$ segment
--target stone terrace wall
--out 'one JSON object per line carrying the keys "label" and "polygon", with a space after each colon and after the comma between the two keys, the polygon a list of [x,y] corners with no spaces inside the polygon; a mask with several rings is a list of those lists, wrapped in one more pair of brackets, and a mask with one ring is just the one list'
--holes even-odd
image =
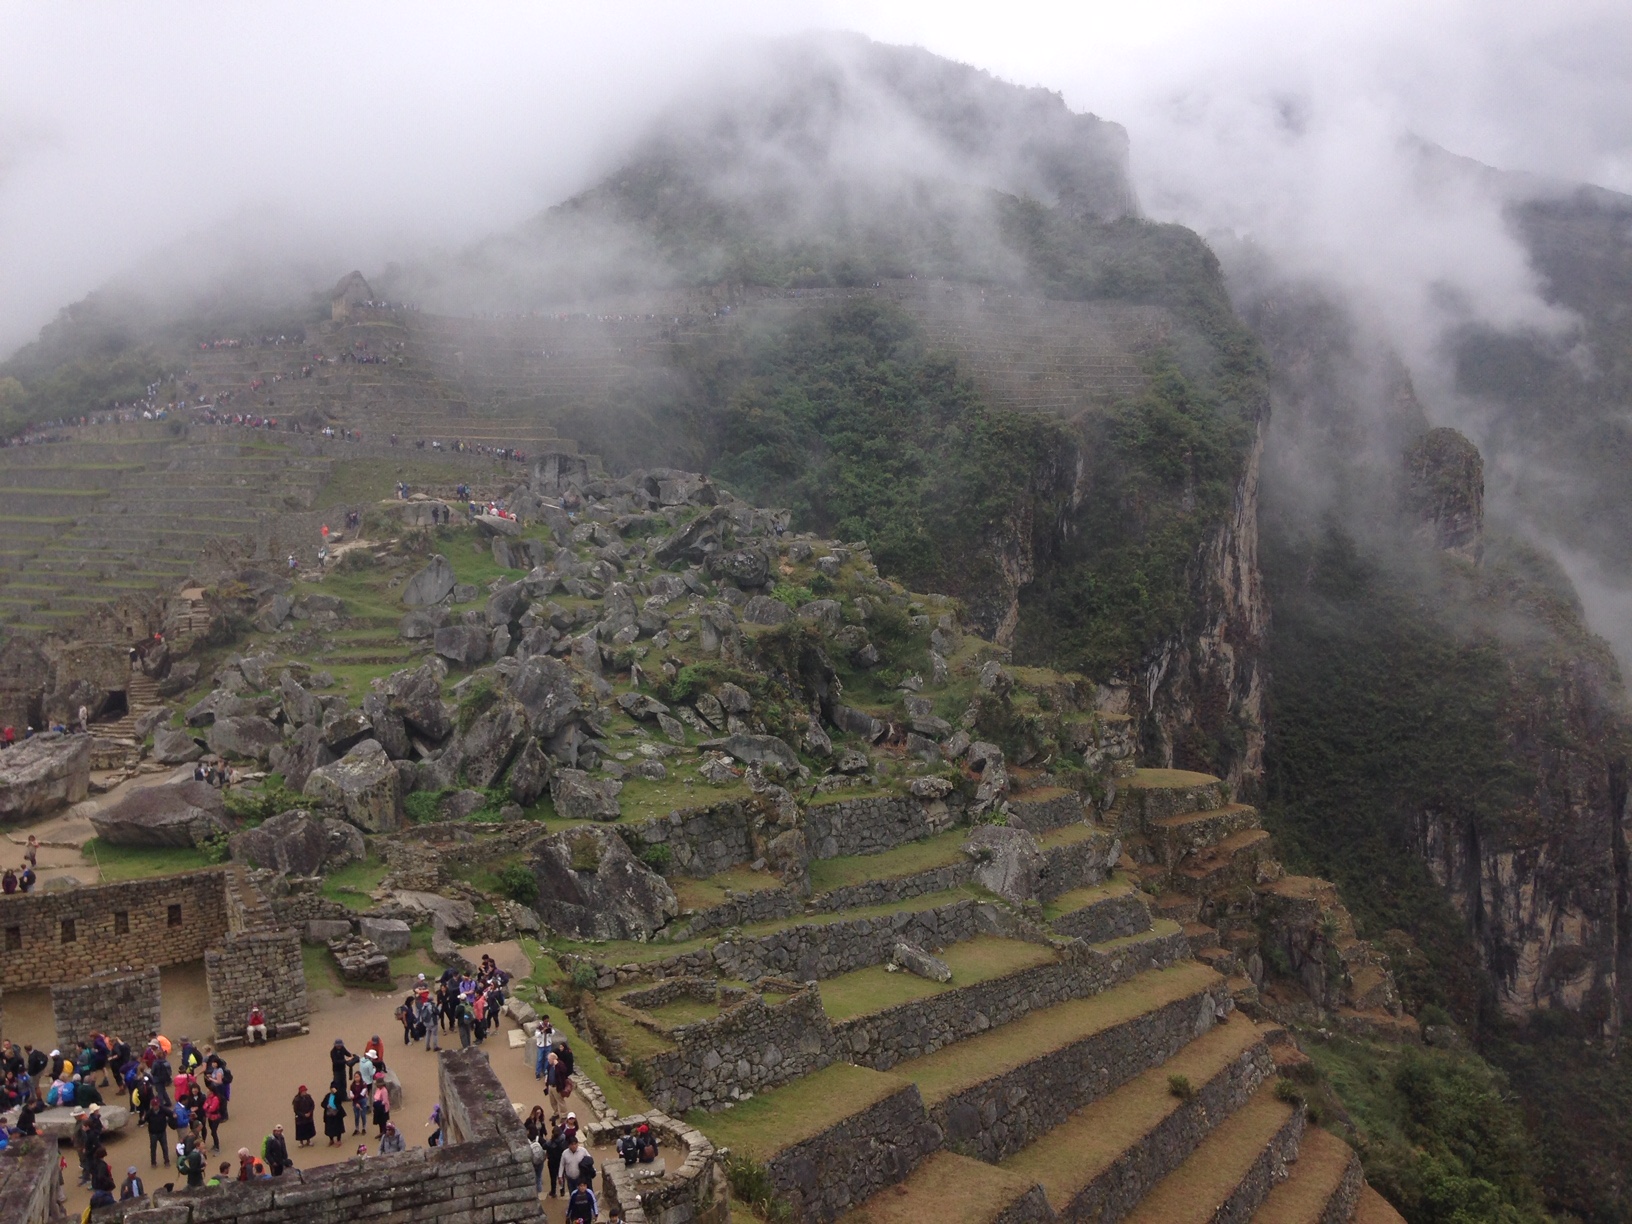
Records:
{"label": "stone terrace wall", "polygon": [[880,853],[951,828],[956,821],[956,814],[942,801],[922,801],[912,796],[876,796],[811,803],[805,807],[804,829],[811,856],[818,859]]}
{"label": "stone terrace wall", "polygon": [[60,1177],[60,1168],[57,1144],[36,1140],[28,1143],[15,1141],[0,1155],[0,1220],[8,1224],[43,1224],[53,1216]]}
{"label": "stone terrace wall", "polygon": [[684,1154],[676,1166],[670,1154],[665,1154],[663,1175],[655,1177],[653,1166],[625,1167],[620,1160],[608,1161],[603,1170],[601,1207],[604,1214],[612,1205],[624,1208],[626,1224],[729,1224],[731,1217],[725,1184],[712,1143],[699,1131],[656,1110],[608,1122],[590,1122],[585,1131],[592,1146],[612,1147],[625,1126],[648,1124],[662,1146],[680,1149]]}
{"label": "stone terrace wall", "polygon": [[1046,869],[1038,890],[1039,899],[1045,902],[1075,889],[1100,883],[1105,880],[1121,853],[1121,841],[1096,834],[1080,841],[1045,849]]}
{"label": "stone terrace wall", "polygon": [[816,987],[812,986],[777,1005],[767,1005],[757,993],[716,1018],[676,1028],[668,1035],[678,1048],[644,1060],[647,1095],[660,1109],[681,1112],[695,1107],[721,1109],[751,1092],[759,1092],[819,1070],[833,1061],[833,1034]]}
{"label": "stone terrace wall", "polygon": [[836,1126],[773,1156],[764,1166],[780,1198],[790,1205],[795,1219],[810,1224],[827,1224],[855,1204],[886,1187],[901,1183],[925,1157],[941,1147],[941,1133],[928,1119],[917,1085],[908,1085]]}
{"label": "stone terrace wall", "polygon": [[1009,800],[1008,822],[1037,834],[1083,821],[1084,817],[1084,796],[1068,791],[1060,794],[1034,795],[1022,794]]}
{"label": "stone terrace wall", "polygon": [[134,1047],[140,1047],[152,1033],[160,1031],[160,972],[157,966],[131,972],[116,970],[99,973],[80,985],[54,984],[50,989],[58,1046],[66,1051],[74,1040],[87,1040],[92,1032],[99,1032],[121,1036]]}
{"label": "stone terrace wall", "polygon": [[759,857],[754,848],[754,830],[757,814],[747,801],[729,800],[708,806],[681,810],[618,829],[636,848],[662,844],[670,849],[675,870],[694,878],[705,878]]}
{"label": "stone terrace wall", "polygon": [[[228,931],[227,869],[216,868],[156,879],[84,887],[62,892],[38,892],[0,897],[0,926],[7,950],[0,960],[0,988],[25,989],[87,978],[111,964],[140,968],[165,966],[202,959],[205,950]],[[72,940],[64,923],[72,922]],[[171,907],[180,907],[171,921]]]}
{"label": "stone terrace wall", "polygon": [[543,1224],[526,1137],[484,1053],[474,1050],[442,1051],[438,1062],[448,1146],[359,1159],[308,1170],[290,1170],[278,1179],[170,1192],[101,1209],[92,1215],[97,1224],[213,1224],[224,1221],[253,1221],[257,1224],[349,1224],[365,1218],[376,1224]]}
{"label": "stone terrace wall", "polygon": [[[973,1145],[977,1157],[994,1162],[1017,1151],[1067,1119],[1074,1111],[1102,1097],[1143,1071],[1160,1065],[1215,1024],[1215,1017],[1233,1004],[1223,982],[1199,1000],[1193,997],[1176,1000],[1157,1010],[1076,1041],[937,1103],[930,1115],[952,1141]],[[1261,1043],[1244,1066],[1244,1099],[1262,1080],[1271,1062]]]}
{"label": "stone terrace wall", "polygon": [[229,1043],[243,1038],[250,1007],[259,1002],[266,1017],[269,1036],[296,1036],[308,1022],[309,1011],[299,933],[293,928],[278,930],[260,930],[228,934],[219,946],[205,951],[206,978],[217,1043]]}
{"label": "stone terrace wall", "polygon": [[1063,935],[1080,939],[1091,944],[1134,935],[1151,928],[1151,919],[1148,905],[1136,892],[1124,896],[1109,898],[1060,917],[1052,925],[1052,929]]}
{"label": "stone terrace wall", "polygon": [[784,976],[803,981],[825,978],[888,960],[897,941],[906,940],[930,950],[986,933],[1008,933],[1009,917],[990,904],[968,899],[921,911],[820,923],[798,924],[761,937],[722,942],[714,946],[652,962],[613,967],[585,958],[566,958],[595,967],[600,988],[633,981],[681,976],[704,976],[715,973],[753,983],[768,976]]}
{"label": "stone terrace wall", "polygon": [[878,1070],[886,1070],[903,1061],[924,1055],[970,1036],[975,1015],[986,1017],[989,1027],[1004,1025],[1033,1011],[1100,993],[1151,968],[1163,968],[1189,957],[1188,941],[1181,931],[1108,954],[1079,944],[1061,948],[1061,961],[1034,967],[841,1022],[834,1026],[835,1056]]}

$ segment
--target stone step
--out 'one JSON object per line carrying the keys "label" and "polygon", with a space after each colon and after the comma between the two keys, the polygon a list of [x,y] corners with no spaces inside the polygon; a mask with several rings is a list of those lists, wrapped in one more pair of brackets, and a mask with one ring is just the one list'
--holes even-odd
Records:
{"label": "stone step", "polygon": [[1253,828],[1234,833],[1208,850],[1183,860],[1173,873],[1173,883],[1179,891],[1200,896],[1209,896],[1233,887],[1246,887],[1254,884],[1257,865],[1269,854],[1272,847],[1270,835],[1265,829]]}
{"label": "stone step", "polygon": [[[1114,1221],[1123,1217],[1163,1178],[1180,1166],[1219,1123],[1250,1099],[1271,1072],[1272,1064],[1262,1031],[1239,1016],[1204,1033],[1164,1062],[1143,1070],[1113,1092],[1073,1113],[1065,1122],[1001,1163],[1004,1169],[1042,1184],[1052,1207],[1065,1218]],[[1181,1076],[1189,1084],[1189,1098],[1174,1095],[1174,1078]]]}
{"label": "stone step", "polygon": [[1183,924],[1182,928],[1190,944],[1192,955],[1198,955],[1203,950],[1221,947],[1217,928],[1200,922],[1188,922]]}
{"label": "stone step", "polygon": [[977,1160],[943,1150],[924,1160],[905,1181],[882,1190],[840,1218],[840,1224],[1031,1224],[1054,1218],[1038,1183]]}
{"label": "stone step", "polygon": [[1152,918],[1145,894],[1126,878],[1118,878],[1063,894],[1053,899],[1047,910],[1057,914],[1050,923],[1052,929],[1060,934],[1093,943],[1135,934],[1151,929]]}
{"label": "stone step", "polygon": [[1247,805],[1231,804],[1220,808],[1158,817],[1148,822],[1149,843],[1163,865],[1173,867],[1188,855],[1202,852],[1218,844],[1234,833],[1259,826],[1257,809]]}
{"label": "stone step", "polygon": [[1358,1154],[1347,1143],[1317,1126],[1304,1130],[1296,1161],[1290,1167],[1287,1179],[1273,1189],[1251,1219],[1253,1224],[1344,1224],[1352,1219],[1364,1181]]}
{"label": "stone step", "polygon": [[1111,808],[1120,830],[1126,833],[1143,831],[1149,823],[1159,818],[1217,809],[1225,806],[1224,783],[1216,777],[1191,771],[1168,769],[1140,769],[1117,783],[1117,795]]}
{"label": "stone step", "polygon": [[1283,1174],[1288,1161],[1295,1156],[1304,1124],[1304,1110],[1276,1099],[1271,1086],[1260,1087],[1241,1108],[1211,1131],[1175,1170],[1162,1179],[1125,1218],[1131,1224],[1211,1224],[1215,1222],[1248,1220]]}
{"label": "stone step", "polygon": [[1159,894],[1152,904],[1152,910],[1156,916],[1177,922],[1183,927],[1199,921],[1200,900],[1194,896],[1170,891]]}
{"label": "stone step", "polygon": [[[985,1159],[997,1160],[1063,1120],[1072,1112],[1181,1048],[1198,1030],[1211,1023],[1222,996],[1222,979],[1204,966],[1189,962],[1148,972],[1099,994],[1033,1010],[1019,1019],[946,1046],[933,1053],[896,1064],[892,1071],[916,1082],[933,1119],[951,1136]],[[1043,1095],[1036,1090],[1041,1080],[1055,1082],[1057,1088]]]}

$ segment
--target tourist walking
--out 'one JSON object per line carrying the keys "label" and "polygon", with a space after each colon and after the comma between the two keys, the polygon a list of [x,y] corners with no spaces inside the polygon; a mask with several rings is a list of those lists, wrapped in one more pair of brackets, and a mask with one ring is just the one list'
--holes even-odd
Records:
{"label": "tourist walking", "polygon": [[273,1133],[264,1140],[262,1156],[272,1176],[279,1177],[288,1168],[293,1166],[289,1156],[283,1125],[274,1125]]}

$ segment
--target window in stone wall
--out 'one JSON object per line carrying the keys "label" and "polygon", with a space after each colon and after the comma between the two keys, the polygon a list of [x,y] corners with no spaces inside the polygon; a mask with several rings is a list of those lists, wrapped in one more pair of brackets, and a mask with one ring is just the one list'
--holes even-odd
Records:
{"label": "window in stone wall", "polygon": [[10,951],[17,951],[22,949],[22,940],[20,926],[8,926],[5,930],[5,950]]}
{"label": "window in stone wall", "polygon": [[168,906],[168,925],[172,927],[177,927],[182,925],[182,906],[179,904],[173,904]]}
{"label": "window in stone wall", "polygon": [[129,933],[129,916],[128,911],[115,911],[114,916],[114,931],[116,935],[125,935]]}
{"label": "window in stone wall", "polygon": [[61,943],[66,944],[76,942],[77,938],[77,929],[76,920],[72,918],[66,918],[61,921]]}

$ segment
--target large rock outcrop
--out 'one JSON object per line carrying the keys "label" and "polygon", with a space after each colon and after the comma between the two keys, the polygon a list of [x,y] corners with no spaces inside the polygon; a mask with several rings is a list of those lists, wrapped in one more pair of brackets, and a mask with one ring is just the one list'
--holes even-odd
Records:
{"label": "large rock outcrop", "polygon": [[93,813],[90,820],[99,838],[111,845],[148,848],[167,847],[195,847],[225,831],[223,798],[220,791],[206,783],[189,779],[181,782],[135,788],[115,802]]}
{"label": "large rock outcrop", "polygon": [[340,760],[313,770],[307,780],[302,792],[318,803],[331,807],[343,813],[345,819],[363,830],[375,833],[392,832],[402,824],[402,782],[398,770],[377,741],[368,738],[355,746]]}
{"label": "large rock outcrop", "polygon": [[90,736],[47,733],[26,739],[0,755],[0,819],[18,820],[47,815],[65,806],[83,800],[88,792],[92,740]]}
{"label": "large rock outcrop", "polygon": [[229,853],[234,862],[297,876],[310,876],[318,873],[330,854],[330,837],[324,823],[304,810],[285,811],[268,819],[259,826],[236,833],[229,841]]}
{"label": "large rock outcrop", "polygon": [[583,828],[565,831],[544,839],[534,848],[533,869],[539,885],[539,897],[535,908],[541,920],[556,931],[594,939],[629,939],[649,937],[678,913],[678,902],[667,882],[634,857],[621,837],[609,829]]}

